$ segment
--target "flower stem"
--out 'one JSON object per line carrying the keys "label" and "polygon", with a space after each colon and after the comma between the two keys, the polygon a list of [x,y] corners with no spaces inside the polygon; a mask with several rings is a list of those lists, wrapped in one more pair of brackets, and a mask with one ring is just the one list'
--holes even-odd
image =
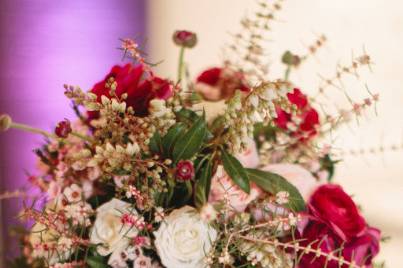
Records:
{"label": "flower stem", "polygon": [[291,65],[287,65],[287,68],[285,72],[284,79],[286,81],[288,81],[291,70]]}
{"label": "flower stem", "polygon": [[[41,129],[32,127],[31,126],[19,123],[12,122],[10,126],[10,128],[12,128],[22,130],[28,132],[34,133],[35,134],[39,134],[49,138],[58,139],[57,135],[51,133]],[[72,132],[69,134],[77,137],[83,140],[90,142],[92,142],[92,140],[88,137],[76,132]]]}
{"label": "flower stem", "polygon": [[58,137],[54,134],[53,134],[41,129],[32,127],[28,125],[12,122],[10,126],[10,128],[13,128],[29,132],[37,134],[40,134],[46,137],[52,138],[56,138]]}
{"label": "flower stem", "polygon": [[183,70],[184,64],[184,56],[185,48],[183,45],[180,50],[179,58],[178,69],[178,82],[180,83],[182,79]]}

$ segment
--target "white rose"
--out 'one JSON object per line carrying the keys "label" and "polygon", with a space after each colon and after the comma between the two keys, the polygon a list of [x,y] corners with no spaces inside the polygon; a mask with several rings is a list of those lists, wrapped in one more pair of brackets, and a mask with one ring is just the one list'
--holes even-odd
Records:
{"label": "white rose", "polygon": [[170,215],[165,218],[158,231],[154,232],[155,238],[155,246],[163,264],[168,268],[201,268],[206,267],[205,260],[206,254],[211,250],[212,242],[217,238],[217,233],[215,229],[202,220],[195,208],[188,206],[172,211]]}
{"label": "white rose", "polygon": [[123,214],[138,215],[136,210],[129,203],[116,199],[112,199],[112,200],[104,204],[97,209],[97,216],[90,235],[90,243],[100,245],[96,248],[100,255],[105,256],[110,254],[120,249],[120,251],[128,246],[131,238],[137,236],[138,232],[136,228],[126,224],[123,224],[121,219]]}

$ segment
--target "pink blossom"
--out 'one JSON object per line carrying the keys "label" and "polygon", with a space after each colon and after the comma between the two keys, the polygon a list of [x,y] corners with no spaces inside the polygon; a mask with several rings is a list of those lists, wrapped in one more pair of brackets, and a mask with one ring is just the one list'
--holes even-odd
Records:
{"label": "pink blossom", "polygon": [[55,181],[51,181],[49,184],[48,190],[47,193],[49,197],[51,200],[57,198],[61,193],[62,188],[59,183]]}
{"label": "pink blossom", "polygon": [[250,194],[247,194],[236,185],[224,170],[223,166],[218,166],[217,170],[215,174],[212,178],[211,187],[209,198],[209,203],[214,204],[220,202],[227,201],[230,208],[238,212],[243,212],[246,208],[250,202],[254,201],[261,193],[261,191],[256,185],[252,183],[251,186]]}

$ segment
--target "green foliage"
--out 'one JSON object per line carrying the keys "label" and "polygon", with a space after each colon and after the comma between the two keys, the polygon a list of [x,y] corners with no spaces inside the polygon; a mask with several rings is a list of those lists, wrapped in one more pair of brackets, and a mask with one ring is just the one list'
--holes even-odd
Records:
{"label": "green foliage", "polygon": [[335,164],[339,161],[332,160],[329,154],[326,154],[320,161],[321,167],[326,170],[327,170],[329,174],[328,177],[328,181],[331,182],[335,171]]}
{"label": "green foliage", "polygon": [[209,161],[204,165],[203,165],[197,177],[197,180],[195,184],[195,190],[194,199],[196,207],[200,208],[201,207],[205,204],[207,203],[208,197],[210,190],[212,175],[212,165],[210,161]]}
{"label": "green foliage", "polygon": [[207,128],[204,116],[198,118],[190,128],[190,129],[180,136],[174,146],[172,155],[175,163],[176,163],[180,160],[184,160],[189,159],[195,155],[201,148],[204,142],[205,137],[207,132]]}
{"label": "green foliage", "polygon": [[195,112],[191,110],[183,108],[178,112],[176,114],[177,120],[183,123],[189,127],[201,117]]}
{"label": "green foliage", "polygon": [[152,153],[155,154],[162,154],[162,142],[160,133],[157,131],[156,131],[153,136],[150,140],[149,147]]}
{"label": "green foliage", "polygon": [[259,137],[263,136],[265,141],[275,141],[276,139],[276,132],[277,128],[273,126],[269,125],[265,125],[262,123],[256,123],[254,127],[254,138],[256,142],[259,149],[262,143],[259,138]]}
{"label": "green foliage", "polygon": [[171,158],[173,149],[174,146],[179,137],[183,135],[186,128],[186,126],[182,123],[177,123],[169,129],[167,133],[162,139],[162,145],[164,156],[168,158]]}
{"label": "green foliage", "polygon": [[89,251],[90,254],[89,255],[86,260],[88,267],[93,268],[106,268],[110,267],[106,264],[107,262],[107,258],[98,254],[96,250],[96,247],[92,247]]}
{"label": "green foliage", "polygon": [[305,204],[304,200],[299,192],[295,186],[291,184],[284,178],[276,174],[270,172],[253,169],[245,169],[248,175],[250,180],[255,183],[261,188],[266,191],[274,195],[281,191],[285,191],[289,193],[289,203],[285,206],[296,212],[305,210]]}
{"label": "green foliage", "polygon": [[97,255],[99,256],[91,256],[87,258],[87,263],[88,267],[93,268],[106,268],[110,267],[106,264],[107,262],[107,261],[104,257]]}
{"label": "green foliage", "polygon": [[239,160],[227,152],[223,150],[222,153],[222,159],[224,167],[225,170],[237,186],[238,185],[244,192],[249,193],[250,191],[250,185],[248,175]]}

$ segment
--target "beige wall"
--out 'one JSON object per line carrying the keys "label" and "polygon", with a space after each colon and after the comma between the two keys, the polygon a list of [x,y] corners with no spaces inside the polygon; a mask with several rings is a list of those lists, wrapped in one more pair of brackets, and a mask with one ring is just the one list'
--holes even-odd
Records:
{"label": "beige wall", "polygon": [[[303,68],[292,76],[293,80],[307,92],[315,92],[319,80],[317,75],[332,76],[337,62],[346,63],[351,59],[352,51],[356,56],[361,52],[364,45],[375,61],[372,74],[367,70],[363,70],[360,83],[353,79],[347,79],[345,85],[349,90],[351,96],[357,100],[366,96],[364,82],[367,82],[370,89],[381,94],[381,101],[378,106],[378,117],[372,109],[359,124],[353,122],[350,127],[336,133],[330,141],[343,150],[394,143],[403,143],[403,2],[396,0],[289,0],[284,3],[284,9],[280,14],[267,47],[273,60],[277,60],[285,49],[290,49],[296,52],[305,52],[305,45],[315,38],[315,34],[324,33],[328,36],[329,41],[326,47],[314,58],[308,61]],[[178,52],[170,40],[172,32],[176,29],[187,29],[197,32],[200,41],[196,49],[186,55],[187,61],[191,63],[190,69],[194,75],[204,68],[220,62],[221,49],[224,43],[230,39],[228,33],[237,29],[240,17],[255,10],[254,0],[151,0],[149,8],[149,25],[150,51],[154,61],[165,60],[158,68],[160,73],[174,78],[176,74],[176,67]],[[401,252],[403,237],[403,149],[399,152],[382,154],[375,156],[353,157],[344,157],[344,163],[340,165],[336,177],[364,208],[364,212],[371,224],[381,227],[386,235],[392,235],[392,240],[383,246],[381,258],[387,259],[388,268],[403,267],[403,256]],[[331,94],[340,106],[347,106],[335,89]],[[283,71],[278,64],[274,62],[272,69],[274,78]]]}

